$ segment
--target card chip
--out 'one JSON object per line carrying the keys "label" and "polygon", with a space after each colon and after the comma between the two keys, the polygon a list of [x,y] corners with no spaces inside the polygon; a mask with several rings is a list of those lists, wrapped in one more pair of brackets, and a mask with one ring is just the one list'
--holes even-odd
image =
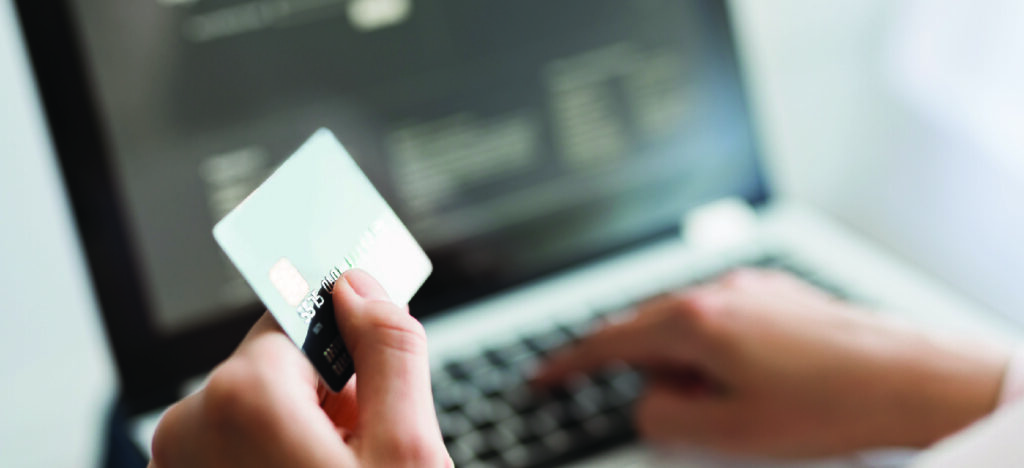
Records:
{"label": "card chip", "polygon": [[309,285],[290,261],[286,258],[281,258],[272,266],[269,272],[270,281],[278,292],[288,304],[294,307],[298,306],[309,292]]}

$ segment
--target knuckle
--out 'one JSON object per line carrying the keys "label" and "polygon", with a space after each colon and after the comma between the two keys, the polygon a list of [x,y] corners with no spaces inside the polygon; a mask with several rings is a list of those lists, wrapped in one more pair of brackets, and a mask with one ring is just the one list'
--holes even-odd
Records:
{"label": "knuckle", "polygon": [[710,293],[701,291],[693,291],[688,293],[677,295],[674,300],[674,305],[670,319],[675,328],[705,330],[712,326],[717,319],[721,308],[718,302]]}
{"label": "knuckle", "polygon": [[365,334],[377,344],[411,354],[425,354],[427,349],[427,338],[425,330],[422,324],[410,315],[402,312],[391,304],[381,303],[381,305],[371,307],[365,318]]}

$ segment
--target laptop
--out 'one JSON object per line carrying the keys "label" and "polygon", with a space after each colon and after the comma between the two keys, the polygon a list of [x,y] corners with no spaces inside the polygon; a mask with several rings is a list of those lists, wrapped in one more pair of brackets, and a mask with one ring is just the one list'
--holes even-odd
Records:
{"label": "laptop", "polygon": [[1016,329],[803,203],[774,197],[768,183],[726,2],[714,0],[520,0],[515,2],[380,0],[62,0],[43,4],[26,0],[16,3],[120,376],[120,405],[134,423],[136,439],[144,452],[161,410],[201,384],[204,374],[228,355],[263,308],[214,243],[209,229],[317,128],[328,127],[337,135],[429,254],[436,270],[410,306],[428,329],[437,413],[447,447],[457,466],[638,466],[692,462],[702,465],[760,464],[685,451],[668,454],[637,441],[630,422],[630,408],[643,386],[642,376],[627,368],[612,369],[542,395],[529,391],[523,378],[543,356],[660,294],[707,281],[741,265],[787,270],[839,297],[901,314],[926,326],[1005,337]]}

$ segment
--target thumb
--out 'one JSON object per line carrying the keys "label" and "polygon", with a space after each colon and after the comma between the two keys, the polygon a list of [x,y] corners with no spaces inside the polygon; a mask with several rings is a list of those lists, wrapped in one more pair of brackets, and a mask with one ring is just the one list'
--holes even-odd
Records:
{"label": "thumb", "polygon": [[364,299],[383,301],[391,301],[387,292],[380,283],[365,271],[358,269],[354,269],[346,272],[343,276],[347,283],[358,296]]}
{"label": "thumb", "polygon": [[447,460],[435,414],[431,392],[426,337],[423,327],[406,310],[390,301],[384,288],[367,273],[358,269],[344,273],[342,280],[336,282],[333,297],[338,325],[351,354],[357,371],[356,392],[359,409],[359,433],[361,454],[384,466],[416,464],[442,466]]}

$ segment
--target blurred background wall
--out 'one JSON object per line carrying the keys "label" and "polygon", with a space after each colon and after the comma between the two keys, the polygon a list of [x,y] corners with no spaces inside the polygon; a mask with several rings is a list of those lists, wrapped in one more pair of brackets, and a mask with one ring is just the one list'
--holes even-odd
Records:
{"label": "blurred background wall", "polygon": [[[1019,240],[1024,230],[1024,132],[1016,131],[1024,117],[1024,12],[1018,1],[890,0],[737,0],[733,1],[760,124],[777,188],[788,196],[813,203],[991,307],[1024,321],[1024,289],[1015,285],[1024,256]],[[0,465],[33,467],[92,466],[97,455],[102,419],[116,388],[115,375],[101,326],[22,45],[11,0],[0,1],[0,271]]]}
{"label": "blurred background wall", "polygon": [[1024,288],[1017,287],[1024,262],[1024,130],[1024,3],[1012,0],[986,0],[967,3],[950,0],[841,0],[818,2],[807,0],[733,1],[766,146],[779,190],[820,206],[863,233],[890,247],[893,252],[922,266],[971,297],[1007,315],[1024,321]]}
{"label": "blurred background wall", "polygon": [[97,311],[55,159],[10,0],[0,1],[0,467],[94,467],[103,421],[116,385],[112,359],[104,341],[102,323]]}

